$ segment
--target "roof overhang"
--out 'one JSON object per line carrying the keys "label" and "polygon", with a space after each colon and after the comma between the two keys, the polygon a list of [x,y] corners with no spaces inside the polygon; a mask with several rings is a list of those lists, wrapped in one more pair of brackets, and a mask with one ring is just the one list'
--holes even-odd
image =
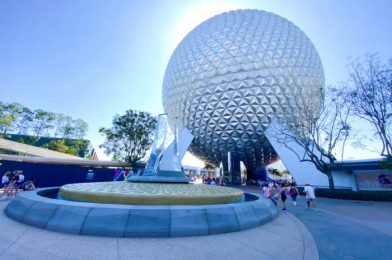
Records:
{"label": "roof overhang", "polygon": [[71,165],[97,167],[129,167],[130,165],[126,163],[111,161],[93,160],[89,160],[78,158],[79,159],[62,158],[40,157],[35,157],[16,155],[0,154],[0,164],[2,160],[7,161],[25,162],[32,163],[55,164],[67,165]]}
{"label": "roof overhang", "polygon": [[42,157],[61,158],[67,158],[77,160],[82,159],[82,158],[75,156],[55,151],[43,148],[25,144],[0,138],[0,149],[7,151],[19,153],[27,155]]}

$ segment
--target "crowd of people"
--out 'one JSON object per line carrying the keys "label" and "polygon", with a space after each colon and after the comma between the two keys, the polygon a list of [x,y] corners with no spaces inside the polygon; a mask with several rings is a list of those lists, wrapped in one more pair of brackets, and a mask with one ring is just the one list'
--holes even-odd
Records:
{"label": "crowd of people", "polygon": [[213,185],[225,186],[223,179],[210,176],[211,175],[207,175],[203,176],[203,180],[202,178],[204,184]]}
{"label": "crowd of people", "polygon": [[[289,182],[285,181],[281,182],[280,181],[276,182],[264,182],[261,184],[264,197],[271,200],[275,206],[278,206],[279,198],[281,201],[283,206],[282,210],[287,210],[286,202],[288,197],[291,197],[291,202],[295,207],[297,204],[297,199],[300,195],[297,187],[295,182]],[[304,188],[304,192],[307,200],[307,209],[310,209],[310,207],[316,208],[315,198],[315,189],[307,183]]]}
{"label": "crowd of people", "polygon": [[35,181],[34,179],[26,181],[22,170],[16,170],[12,172],[10,171],[6,171],[2,177],[1,184],[2,192],[0,195],[0,199],[3,199],[4,196],[7,199],[11,199],[16,195],[19,190],[19,189],[28,190],[33,190],[36,188],[35,185]]}
{"label": "crowd of people", "polygon": [[[293,205],[297,206],[297,199],[300,195],[294,179],[289,181],[285,180],[272,181],[268,182],[259,180],[257,183],[262,189],[264,197],[271,200],[277,207],[280,198],[283,206],[282,210],[287,210],[286,202],[288,197],[290,197]],[[35,179],[26,180],[22,170],[15,170],[14,172],[6,171],[2,177],[1,182],[2,193],[0,193],[0,200],[4,198],[11,199],[15,196],[20,189],[25,190],[33,190],[36,188]],[[315,188],[306,183],[304,190],[307,201],[307,209],[316,208],[315,197]],[[208,175],[203,175],[202,180],[203,184],[225,186],[223,178],[218,178]],[[124,174],[124,179],[127,180],[128,174]]]}

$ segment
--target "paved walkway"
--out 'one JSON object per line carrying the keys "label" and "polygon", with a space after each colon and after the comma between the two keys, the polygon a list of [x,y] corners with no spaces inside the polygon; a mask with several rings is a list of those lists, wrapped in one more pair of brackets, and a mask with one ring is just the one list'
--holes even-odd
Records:
{"label": "paved walkway", "polygon": [[[339,200],[320,198],[316,199],[319,205],[317,211],[309,211],[305,209],[305,197],[301,196],[296,207],[288,203],[288,211],[281,211],[279,217],[271,223],[246,231],[217,235],[197,237],[151,239],[113,238],[69,235],[39,229],[19,223],[8,218],[4,215],[3,210],[8,202],[0,201],[0,259],[175,259],[303,259],[392,259],[392,203]],[[243,188],[252,192],[261,192],[255,188]],[[279,208],[283,207],[280,201]]]}
{"label": "paved walkway", "polygon": [[282,212],[277,219],[260,227],[244,231],[217,235],[196,237],[151,239],[115,238],[71,235],[53,232],[36,228],[22,224],[10,219],[4,215],[3,210],[8,202],[0,201],[0,259],[57,259],[152,259],[253,259],[287,259],[289,255],[291,259],[307,259],[311,260],[318,259],[317,248],[312,236],[303,224],[290,214]]}
{"label": "paved walkway", "polygon": [[[288,212],[292,214],[302,222],[306,226],[313,236],[316,242],[320,259],[384,259],[388,260],[392,259],[392,203],[388,202],[378,202],[360,201],[342,200],[323,198],[317,198],[318,207],[316,211],[306,210],[306,205],[305,196],[301,196],[298,200],[298,205],[294,207],[291,203],[287,203],[288,207]],[[244,188],[245,190],[260,193],[260,190],[253,188]],[[280,200],[278,208],[283,208]]]}

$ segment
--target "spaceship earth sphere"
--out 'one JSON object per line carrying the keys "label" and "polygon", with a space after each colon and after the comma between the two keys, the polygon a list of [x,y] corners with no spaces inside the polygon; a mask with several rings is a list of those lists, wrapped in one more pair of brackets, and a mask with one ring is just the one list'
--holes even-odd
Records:
{"label": "spaceship earth sphere", "polygon": [[309,38],[296,26],[286,19],[272,13],[258,10],[239,10],[228,12],[212,17],[195,28],[181,41],[169,60],[164,77],[162,95],[164,110],[168,115],[170,125],[172,130],[177,118],[179,129],[187,127],[195,135],[190,151],[200,158],[216,165],[227,158],[228,151],[244,162],[246,166],[252,168],[265,166],[278,158],[263,132],[273,120],[301,120],[302,111],[308,107],[320,104],[323,97],[324,77],[322,63],[316,50]]}

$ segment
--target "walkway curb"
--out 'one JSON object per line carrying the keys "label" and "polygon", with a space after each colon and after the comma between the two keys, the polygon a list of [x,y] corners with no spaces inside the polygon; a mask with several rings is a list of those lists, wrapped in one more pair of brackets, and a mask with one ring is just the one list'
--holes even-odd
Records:
{"label": "walkway curb", "polygon": [[290,219],[295,223],[299,230],[303,239],[303,259],[306,260],[312,260],[319,259],[319,256],[317,246],[315,241],[311,233],[310,232],[303,223],[290,213],[286,212]]}

